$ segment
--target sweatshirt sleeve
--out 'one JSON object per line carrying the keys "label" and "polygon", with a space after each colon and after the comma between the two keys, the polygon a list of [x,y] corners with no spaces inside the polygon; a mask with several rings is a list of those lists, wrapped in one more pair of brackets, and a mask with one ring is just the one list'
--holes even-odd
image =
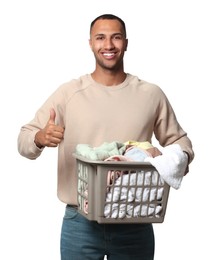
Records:
{"label": "sweatshirt sleeve", "polygon": [[45,127],[49,119],[50,115],[50,109],[52,108],[55,110],[56,114],[56,124],[58,124],[64,126],[63,119],[63,109],[65,105],[66,100],[64,91],[66,87],[62,85],[53,93],[37,111],[34,117],[30,122],[26,124],[21,127],[20,132],[18,136],[17,147],[18,145],[18,152],[23,156],[29,159],[35,159],[39,157],[44,149],[44,148],[41,149],[37,147],[34,141],[37,132]]}
{"label": "sweatshirt sleeve", "polygon": [[19,152],[22,156],[32,160],[38,158],[41,154],[44,149],[44,148],[41,149],[37,147],[34,141],[35,135],[35,134],[40,130],[35,128],[31,125],[30,124],[23,126],[20,131],[18,138],[18,150]]}
{"label": "sweatshirt sleeve", "polygon": [[159,104],[157,105],[156,118],[154,129],[154,133],[161,146],[165,147],[166,146],[172,144],[179,144],[184,152],[186,152],[188,156],[189,163],[193,160],[194,156],[194,152],[193,150],[191,141],[187,135],[187,134],[182,128],[179,123],[177,119],[174,111],[169,101],[166,96],[161,89],[159,89],[160,93],[159,92],[160,99],[158,100]]}

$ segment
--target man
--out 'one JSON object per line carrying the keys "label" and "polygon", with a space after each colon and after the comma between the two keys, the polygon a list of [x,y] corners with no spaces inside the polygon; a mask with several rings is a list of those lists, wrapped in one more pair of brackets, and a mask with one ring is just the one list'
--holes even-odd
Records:
{"label": "man", "polygon": [[[124,22],[117,16],[107,14],[97,17],[91,24],[89,45],[95,57],[96,67],[92,74],[85,75],[62,85],[54,92],[37,112],[33,120],[21,128],[18,140],[18,148],[21,155],[34,160],[41,154],[45,147],[58,147],[58,198],[66,204],[65,215],[63,221],[61,236],[61,260],[80,259],[103,259],[106,254],[109,259],[123,260],[132,259],[151,260],[154,256],[154,236],[152,224],[119,224],[104,225],[86,219],[77,212],[77,179],[75,167],[75,161],[72,155],[77,144],[86,143],[92,146],[98,146],[105,142],[125,142],[130,140],[151,142],[153,133],[162,147],[172,144],[179,144],[185,154],[189,164],[194,158],[191,142],[186,133],[181,127],[167,98],[161,89],[157,86],[144,81],[124,71],[123,57],[128,45],[128,41],[126,37],[126,28]],[[154,154],[158,150],[154,148]]]}

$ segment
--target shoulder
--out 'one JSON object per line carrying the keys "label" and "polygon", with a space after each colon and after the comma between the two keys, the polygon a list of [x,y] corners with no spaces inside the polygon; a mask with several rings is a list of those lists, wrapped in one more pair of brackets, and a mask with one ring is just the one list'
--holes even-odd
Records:
{"label": "shoulder", "polygon": [[73,79],[64,83],[61,85],[60,85],[59,89],[65,91],[69,91],[71,90],[73,92],[80,91],[86,88],[90,85],[89,77],[88,73],[87,75],[80,76],[79,78],[75,79]]}
{"label": "shoulder", "polygon": [[70,80],[70,81],[65,82],[58,87],[56,91],[56,92],[61,94],[67,98],[67,99],[78,93],[79,93],[87,89],[90,85],[91,84],[89,78],[89,74],[78,77],[80,78]]}
{"label": "shoulder", "polygon": [[148,81],[141,79],[137,76],[129,74],[128,73],[129,84],[134,86],[142,91],[151,95],[154,94],[154,95],[165,96],[165,94],[161,88],[161,87],[154,83],[152,83]]}

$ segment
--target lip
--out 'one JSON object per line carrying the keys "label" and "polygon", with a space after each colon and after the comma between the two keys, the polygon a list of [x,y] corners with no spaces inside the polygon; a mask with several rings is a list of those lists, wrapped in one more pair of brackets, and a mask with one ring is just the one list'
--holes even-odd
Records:
{"label": "lip", "polygon": [[109,60],[110,59],[111,59],[115,58],[116,54],[116,52],[102,52],[103,57]]}

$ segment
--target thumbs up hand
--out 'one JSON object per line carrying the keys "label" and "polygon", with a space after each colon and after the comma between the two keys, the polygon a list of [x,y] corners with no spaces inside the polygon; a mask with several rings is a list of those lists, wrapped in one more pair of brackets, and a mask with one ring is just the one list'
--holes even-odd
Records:
{"label": "thumbs up hand", "polygon": [[57,147],[60,142],[62,141],[64,133],[64,128],[60,126],[55,124],[56,113],[54,109],[51,109],[50,112],[50,116],[48,121],[45,127],[36,133],[34,141],[37,147],[42,148],[46,146],[49,147]]}

